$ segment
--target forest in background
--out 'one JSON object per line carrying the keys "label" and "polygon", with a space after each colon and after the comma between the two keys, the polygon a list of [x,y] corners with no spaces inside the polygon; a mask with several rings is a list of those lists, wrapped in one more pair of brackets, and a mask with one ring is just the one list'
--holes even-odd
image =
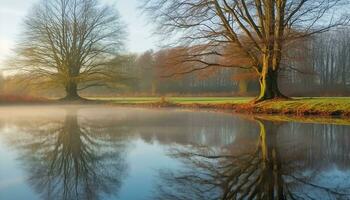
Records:
{"label": "forest in background", "polygon": [[[121,73],[126,74],[132,78],[126,84],[119,87],[92,87],[81,93],[87,96],[146,96],[169,95],[187,96],[191,95],[198,96],[253,96],[257,94],[259,90],[259,84],[255,75],[252,71],[236,68],[226,68],[214,67],[191,73],[181,75],[177,75],[173,73],[183,68],[189,67],[188,64],[176,60],[179,53],[185,51],[184,48],[170,48],[157,51],[150,50],[140,54],[121,54],[115,57],[113,67],[118,69]],[[287,54],[291,58],[289,64],[282,67],[280,75],[281,89],[284,93],[290,96],[348,96],[350,93],[350,29],[346,28],[342,28],[314,36],[306,41],[299,42],[297,48],[292,48]],[[1,94],[28,95],[50,97],[55,97],[63,95],[64,91],[59,88],[43,87],[36,84],[28,84],[27,77],[28,75],[16,73],[16,74],[6,76],[2,75],[0,81],[0,90]],[[213,59],[208,55],[207,60]],[[35,79],[30,81],[35,83]]]}

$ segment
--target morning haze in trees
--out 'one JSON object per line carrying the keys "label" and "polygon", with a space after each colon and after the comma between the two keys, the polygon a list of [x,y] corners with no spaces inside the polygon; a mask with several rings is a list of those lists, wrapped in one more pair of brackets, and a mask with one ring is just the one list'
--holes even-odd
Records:
{"label": "morning haze in trees", "polygon": [[85,89],[92,86],[103,86],[107,85],[111,86],[116,81],[125,80],[125,76],[118,71],[113,59],[122,48],[125,33],[117,11],[111,7],[106,5],[102,5],[98,0],[41,0],[33,9],[29,16],[24,20],[25,30],[16,50],[15,66],[28,73],[31,80],[38,80],[45,81],[45,86],[58,86],[64,88],[66,93],[65,99],[80,99],[78,91]]}
{"label": "morning haze in trees", "polygon": [[[277,98],[286,98],[279,90],[278,78],[281,71],[288,66],[288,59],[284,56],[289,46],[299,39],[313,35],[347,23],[349,19],[339,11],[346,11],[349,0],[228,0],[145,0],[144,9],[159,26],[157,30],[169,38],[169,34],[181,42],[175,42],[176,45],[191,47],[191,51],[187,51],[183,57],[183,62],[196,62],[200,65],[174,74],[183,74],[214,67],[223,67],[227,68],[236,67],[252,70],[256,72],[260,85],[260,93],[255,102]],[[240,65],[223,63],[217,58],[215,62],[206,60],[207,55],[222,57],[230,57],[240,59],[244,58],[249,60],[248,64]],[[239,55],[227,55],[227,48],[232,48],[240,51]],[[334,11],[342,5],[342,9],[338,9],[335,15]]]}

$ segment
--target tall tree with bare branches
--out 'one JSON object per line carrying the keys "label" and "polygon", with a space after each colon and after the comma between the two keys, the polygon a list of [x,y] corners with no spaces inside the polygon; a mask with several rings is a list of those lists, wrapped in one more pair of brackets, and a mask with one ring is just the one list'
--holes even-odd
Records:
{"label": "tall tree with bare branches", "polygon": [[[157,30],[168,38],[172,37],[181,42],[175,42],[176,45],[193,47],[183,58],[183,62],[199,63],[201,66],[174,73],[169,76],[215,67],[237,67],[254,70],[258,75],[261,88],[259,96],[256,98],[256,102],[277,98],[286,98],[279,90],[278,83],[279,72],[285,67],[289,67],[283,55],[289,44],[298,39],[329,30],[334,27],[347,23],[348,19],[345,14],[348,9],[349,0],[145,0],[144,9],[159,26]],[[230,57],[234,59],[242,58],[249,59],[249,63],[243,65],[218,62],[211,62],[204,59],[209,55]],[[228,54],[224,50],[228,47],[237,49],[240,53]],[[335,9],[339,10],[334,14]]]}
{"label": "tall tree with bare branches", "polygon": [[52,84],[58,86],[64,87],[66,94],[65,99],[79,99],[78,91],[93,86],[100,86],[108,84],[119,79],[124,79],[123,75],[115,69],[115,63],[111,62],[112,58],[122,49],[124,37],[123,25],[116,10],[109,6],[103,5],[97,0],[41,0],[34,8],[30,15],[25,20],[25,30],[17,48],[16,66],[30,74],[30,78],[34,80],[38,79],[47,81],[45,85]]}

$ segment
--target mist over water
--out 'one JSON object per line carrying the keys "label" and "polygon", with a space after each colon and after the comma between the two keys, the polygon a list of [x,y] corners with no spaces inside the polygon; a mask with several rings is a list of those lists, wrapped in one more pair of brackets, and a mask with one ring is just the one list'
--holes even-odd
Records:
{"label": "mist over water", "polygon": [[326,124],[304,124],[288,122],[275,122],[260,120],[248,120],[242,117],[229,114],[206,112],[197,112],[175,109],[162,109],[158,110],[135,108],[121,108],[109,106],[23,106],[19,107],[1,107],[0,115],[0,199],[8,200],[81,199],[101,200],[120,199],[254,199],[262,198],[287,199],[350,199],[350,127]]}

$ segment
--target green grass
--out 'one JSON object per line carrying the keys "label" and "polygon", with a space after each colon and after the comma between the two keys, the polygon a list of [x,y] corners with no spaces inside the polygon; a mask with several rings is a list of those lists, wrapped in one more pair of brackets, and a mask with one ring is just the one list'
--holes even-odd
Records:
{"label": "green grass", "polygon": [[[178,104],[236,104],[245,103],[249,102],[252,98],[246,97],[232,98],[234,97],[167,97],[164,99],[168,102]],[[137,104],[152,103],[156,103],[161,102],[161,98],[159,97],[108,97],[106,98],[90,98],[88,99],[98,100],[102,100],[109,101],[116,104]]]}
{"label": "green grass", "polygon": [[87,98],[90,99],[95,100],[108,101],[112,103],[119,104],[140,104],[151,103],[155,103],[160,102],[160,98],[154,97],[99,97],[97,98]]}
{"label": "green grass", "polygon": [[286,112],[291,111],[302,112],[307,111],[311,112],[330,113],[340,111],[346,112],[350,112],[350,98],[348,97],[326,97],[322,98],[296,98],[291,100],[283,101],[278,101],[264,102],[256,106],[262,109],[272,109],[281,111]]}
{"label": "green grass", "polygon": [[[196,105],[196,107],[200,106],[208,108],[234,109],[239,112],[270,113],[301,115],[343,115],[350,116],[350,97],[330,97],[308,98],[294,98],[290,100],[278,100],[262,102],[256,105],[247,104],[254,98],[248,97],[166,97],[165,99],[167,103],[179,106],[187,106]],[[130,105],[153,104],[161,103],[161,97],[113,97],[111,98],[90,98],[90,99],[106,101],[116,105]]]}

